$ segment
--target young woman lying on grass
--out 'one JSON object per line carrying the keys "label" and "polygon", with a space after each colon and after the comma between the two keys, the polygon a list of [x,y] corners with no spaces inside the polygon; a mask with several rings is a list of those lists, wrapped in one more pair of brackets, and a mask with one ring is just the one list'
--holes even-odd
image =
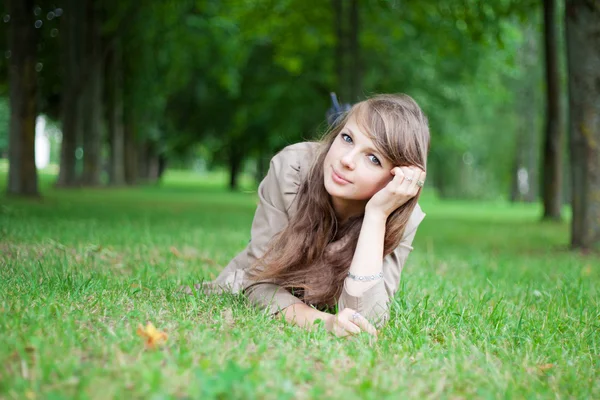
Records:
{"label": "young woman lying on grass", "polygon": [[[243,292],[254,305],[274,315],[282,313],[287,321],[310,329],[317,320],[323,320],[327,330],[338,336],[352,335],[363,331],[374,335],[389,317],[389,303],[398,289],[401,272],[408,256],[418,226],[425,216],[417,203],[425,178],[425,167],[430,138],[426,117],[414,100],[407,95],[379,95],[355,105],[318,143],[308,142],[288,146],[272,158],[268,174],[259,187],[259,202],[252,226],[250,243],[220,274],[216,280],[195,286],[207,293]],[[337,307],[337,314],[327,313]]]}

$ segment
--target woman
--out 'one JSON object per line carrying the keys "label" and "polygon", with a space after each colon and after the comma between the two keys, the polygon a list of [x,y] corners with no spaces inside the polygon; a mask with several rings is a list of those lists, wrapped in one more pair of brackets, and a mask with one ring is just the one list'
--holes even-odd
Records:
{"label": "woman", "polygon": [[[308,142],[290,145],[273,157],[268,174],[259,186],[259,202],[252,226],[250,243],[221,273],[215,281],[204,283],[201,287],[205,293],[243,292],[254,305],[274,315],[282,313],[287,321],[310,329],[317,320],[324,320],[326,329],[339,337],[364,332],[376,335],[376,327],[382,326],[389,316],[389,303],[398,289],[401,272],[408,255],[418,226],[425,216],[417,203],[425,178],[425,167],[430,138],[426,117],[413,99],[405,95],[378,95],[355,105],[318,143]],[[327,313],[337,306],[337,314]]]}

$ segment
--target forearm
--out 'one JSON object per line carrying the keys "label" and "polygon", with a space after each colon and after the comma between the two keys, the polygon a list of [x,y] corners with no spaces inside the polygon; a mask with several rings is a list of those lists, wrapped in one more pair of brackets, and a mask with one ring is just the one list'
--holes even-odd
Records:
{"label": "forearm", "polygon": [[[364,217],[362,226],[355,251],[349,271],[352,275],[365,276],[375,275],[382,272],[384,243],[386,224],[387,219],[385,215],[374,212],[370,212],[367,210]],[[367,290],[375,285],[378,281],[357,281],[347,277],[345,283],[347,292],[354,296],[359,296]]]}
{"label": "forearm", "polygon": [[311,330],[316,326],[315,322],[320,319],[327,323],[328,319],[332,317],[332,315],[315,309],[303,303],[297,303],[286,308],[281,311],[284,314],[286,321],[292,324],[297,325],[306,329]]}

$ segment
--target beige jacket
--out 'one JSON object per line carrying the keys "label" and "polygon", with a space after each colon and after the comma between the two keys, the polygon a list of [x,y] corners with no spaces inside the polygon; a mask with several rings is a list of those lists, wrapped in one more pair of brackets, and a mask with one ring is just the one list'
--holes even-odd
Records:
{"label": "beige jacket", "polygon": [[[296,212],[295,198],[301,183],[306,176],[319,144],[313,142],[305,142],[288,146],[272,158],[268,174],[258,187],[259,202],[251,228],[251,240],[245,249],[230,262],[214,281],[204,282],[202,288],[205,293],[244,292],[251,303],[273,315],[286,307],[303,301],[280,286],[270,283],[263,283],[247,288],[255,282],[249,279],[246,271],[255,261],[263,255],[271,238],[286,227],[290,218]],[[349,295],[344,287],[338,302],[338,309],[350,308],[357,311],[380,327],[388,317],[388,304],[398,289],[401,273],[408,255],[413,249],[411,245],[418,226],[425,216],[420,207],[417,205],[410,219],[403,238],[398,247],[383,260],[384,279],[367,290],[359,297]],[[328,246],[335,247],[336,241]]]}

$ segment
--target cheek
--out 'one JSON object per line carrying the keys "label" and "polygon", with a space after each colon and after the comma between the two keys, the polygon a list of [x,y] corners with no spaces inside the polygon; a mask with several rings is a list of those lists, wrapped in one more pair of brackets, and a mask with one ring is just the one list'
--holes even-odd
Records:
{"label": "cheek", "polygon": [[364,182],[363,189],[364,187],[363,194],[366,197],[372,197],[376,193],[385,187],[393,178],[385,175],[381,175],[375,176],[370,175],[365,177],[363,181]]}
{"label": "cheek", "polygon": [[334,159],[335,155],[335,145],[332,145],[328,151],[325,158],[325,164],[330,164],[332,159]]}
{"label": "cheek", "polygon": [[330,158],[334,158],[338,156],[341,151],[343,151],[343,149],[341,145],[337,142],[337,138],[336,140],[329,149],[327,157]]}

